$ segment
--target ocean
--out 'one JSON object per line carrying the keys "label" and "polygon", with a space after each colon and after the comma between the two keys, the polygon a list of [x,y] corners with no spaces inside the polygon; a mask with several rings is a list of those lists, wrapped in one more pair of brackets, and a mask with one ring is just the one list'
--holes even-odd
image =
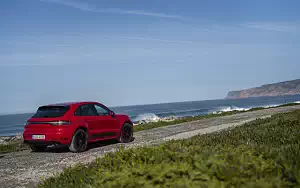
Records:
{"label": "ocean", "polygon": [[[128,114],[134,122],[143,121],[153,121],[162,118],[173,116],[177,117],[194,116],[211,113],[218,112],[218,111],[225,112],[236,110],[246,110],[251,108],[260,107],[268,107],[277,106],[282,104],[291,103],[295,102],[300,103],[300,95],[295,95],[291,96],[269,97],[265,97],[242,99],[223,99],[217,100],[195,101],[185,102],[167,103],[159,104],[141,105],[118,107],[111,107],[111,109],[117,113]],[[26,113],[24,114],[20,114],[0,115],[0,136],[12,136],[23,131],[24,126],[26,122],[34,113]]]}

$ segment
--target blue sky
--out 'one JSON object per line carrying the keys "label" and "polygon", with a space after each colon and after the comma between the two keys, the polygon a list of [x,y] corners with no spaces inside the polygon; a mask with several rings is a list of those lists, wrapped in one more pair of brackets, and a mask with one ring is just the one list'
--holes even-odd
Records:
{"label": "blue sky", "polygon": [[257,86],[263,84],[299,78],[300,58],[300,2],[296,0],[285,1],[269,0],[233,1],[201,0],[181,1],[177,0],[153,0],[149,1],[131,0],[122,1],[106,0],[2,0],[0,4],[0,105],[0,113],[30,112],[35,110],[39,105],[66,101],[96,100],[111,106],[197,100],[216,99],[226,97],[227,91]]}

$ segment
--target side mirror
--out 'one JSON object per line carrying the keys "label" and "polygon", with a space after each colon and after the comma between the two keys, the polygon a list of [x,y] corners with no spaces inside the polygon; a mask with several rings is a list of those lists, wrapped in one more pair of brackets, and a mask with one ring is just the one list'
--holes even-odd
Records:
{"label": "side mirror", "polygon": [[112,111],[110,111],[110,115],[113,117],[115,117],[115,113]]}

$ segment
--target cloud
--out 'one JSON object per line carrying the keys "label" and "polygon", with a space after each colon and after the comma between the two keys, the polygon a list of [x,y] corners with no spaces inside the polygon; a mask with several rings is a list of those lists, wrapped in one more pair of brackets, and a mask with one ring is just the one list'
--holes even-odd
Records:
{"label": "cloud", "polygon": [[141,40],[153,41],[167,43],[174,43],[189,44],[200,44],[197,42],[189,41],[185,41],[169,40],[159,39],[155,38],[141,37],[134,37],[128,36],[130,37],[120,37],[118,38],[125,39]]}
{"label": "cloud", "polygon": [[[88,59],[86,58],[92,59],[100,57],[98,52],[86,52],[89,50],[82,50],[80,54],[75,54],[75,52],[71,53],[62,52],[59,49],[59,52],[55,51],[51,53],[47,52],[42,52],[40,51],[36,53],[24,53],[4,54],[0,55],[1,62],[0,63],[0,67],[8,68],[13,67],[35,67],[64,66],[75,65],[90,64],[90,61],[80,61],[80,59]],[[103,36],[104,38],[113,39],[137,40],[161,43],[187,44],[188,45],[197,44],[206,44],[203,42],[184,40],[172,40],[156,38],[151,36],[142,37],[136,36]],[[49,44],[48,42],[42,41],[31,42],[23,41],[18,41],[12,44],[29,44],[38,48],[40,44],[47,43],[53,49],[56,47],[68,47],[78,49],[80,45],[62,45],[58,43],[53,44]],[[206,55],[209,53],[205,51],[203,52],[198,52],[198,54]],[[191,57],[194,53],[189,53],[185,55]],[[112,57],[115,55],[106,53],[106,55]],[[120,63],[126,63],[125,61],[116,60]]]}
{"label": "cloud", "polygon": [[163,13],[153,12],[149,12],[142,10],[125,10],[117,8],[96,8],[96,7],[86,3],[76,1],[64,0],[41,0],[39,1],[45,2],[58,4],[73,8],[83,11],[93,12],[100,13],[108,13],[121,14],[136,15],[153,17],[164,18],[183,19],[185,18],[179,15],[175,15]]}
{"label": "cloud", "polygon": [[277,22],[279,23],[273,22],[249,22],[251,23],[242,24],[243,27],[251,28],[266,31],[284,32],[296,32],[299,28],[300,25],[296,23],[291,23]]}
{"label": "cloud", "polygon": [[87,4],[80,2],[71,1],[65,0],[39,0],[43,2],[54,3],[63,5],[74,8],[84,11],[95,11],[95,9],[91,6]]}
{"label": "cloud", "polygon": [[56,63],[50,62],[52,63],[2,63],[1,62],[0,67],[33,67],[54,66],[61,66],[74,65],[78,65],[81,63]]}
{"label": "cloud", "polygon": [[67,56],[62,53],[48,53],[50,54],[44,53],[45,54],[37,53],[14,53],[12,54],[0,55],[0,59],[2,60],[0,63],[0,67],[28,67],[49,66],[61,66],[74,65],[81,64],[80,61],[76,61],[77,57],[71,56]]}

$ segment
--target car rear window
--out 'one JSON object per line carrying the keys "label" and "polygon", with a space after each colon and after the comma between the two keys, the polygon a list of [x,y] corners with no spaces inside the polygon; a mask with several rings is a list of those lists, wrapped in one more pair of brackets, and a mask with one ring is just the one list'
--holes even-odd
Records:
{"label": "car rear window", "polygon": [[35,118],[47,118],[60,117],[64,115],[69,109],[69,106],[42,106],[44,107],[39,107],[37,111],[32,117]]}

